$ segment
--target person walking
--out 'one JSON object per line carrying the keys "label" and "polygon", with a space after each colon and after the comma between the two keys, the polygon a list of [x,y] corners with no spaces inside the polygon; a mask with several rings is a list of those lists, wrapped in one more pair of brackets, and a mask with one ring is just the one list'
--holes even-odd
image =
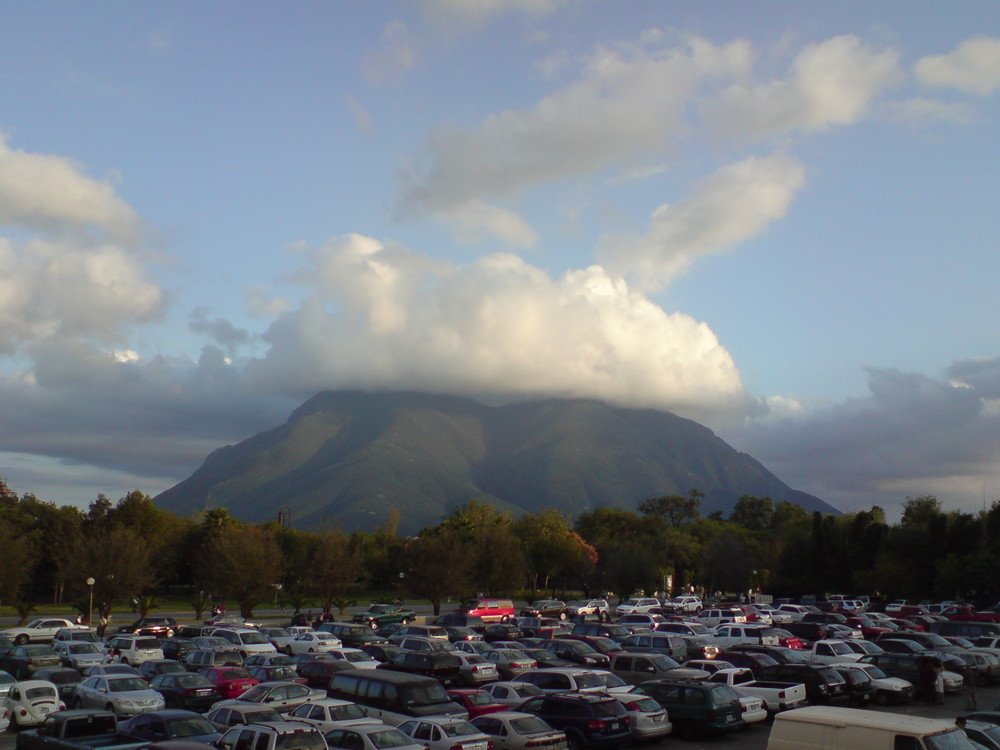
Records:
{"label": "person walking", "polygon": [[978,710],[977,681],[977,672],[971,664],[966,664],[962,671],[966,702],[965,710],[970,711]]}

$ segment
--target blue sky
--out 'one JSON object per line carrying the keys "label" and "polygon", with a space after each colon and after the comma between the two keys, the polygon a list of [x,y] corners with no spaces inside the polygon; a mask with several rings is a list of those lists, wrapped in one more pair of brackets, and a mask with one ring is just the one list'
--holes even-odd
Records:
{"label": "blue sky", "polygon": [[992,4],[663,2],[572,0],[417,0],[373,3],[33,3],[7,7],[0,35],[9,64],[0,69],[0,470],[14,490],[84,506],[100,491],[116,498],[134,487],[155,494],[189,475],[211,450],[282,422],[296,405],[324,387],[412,388],[507,400],[566,395],[671,410],[704,422],[793,485],[848,511],[880,503],[892,514],[907,496],[935,493],[947,508],[974,510],[1000,496],[1000,329],[993,282],[999,277],[1000,24]]}

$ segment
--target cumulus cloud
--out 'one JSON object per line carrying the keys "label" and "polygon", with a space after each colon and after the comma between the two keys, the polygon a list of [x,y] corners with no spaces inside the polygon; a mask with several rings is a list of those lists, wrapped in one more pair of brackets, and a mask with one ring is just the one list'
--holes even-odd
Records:
{"label": "cumulus cloud", "polygon": [[0,137],[0,224],[20,226],[47,233],[69,231],[99,230],[113,240],[131,242],[138,237],[139,222],[136,213],[117,196],[112,186],[86,176],[74,161],[60,156],[30,153],[8,148],[6,138]]}
{"label": "cumulus cloud", "polygon": [[511,254],[488,255],[464,266],[449,265],[357,234],[331,241],[312,256],[315,266],[302,276],[313,288],[303,306],[280,317],[263,337],[271,346],[266,356],[248,366],[248,376],[258,390],[283,389],[304,395],[329,387],[406,388],[473,395],[502,394],[509,397],[562,396],[601,398],[616,403],[672,409],[689,413],[746,407],[747,399],[735,364],[707,325],[682,314],[669,314],[596,265],[555,278]]}
{"label": "cumulus cloud", "polygon": [[947,54],[930,56],[920,59],[913,68],[917,80],[923,85],[934,88],[953,88],[967,94],[987,96],[1000,89],[1000,38],[983,36],[964,41],[954,50]]}
{"label": "cumulus cloud", "polygon": [[875,51],[855,35],[842,35],[807,47],[795,57],[786,78],[762,83],[738,83],[730,87],[706,109],[707,117],[720,131],[733,136],[760,138],[796,132],[813,132],[839,125],[849,125],[862,118],[879,95],[902,79],[897,53],[892,50]]}
{"label": "cumulus cloud", "polygon": [[996,481],[1000,449],[996,436],[1000,430],[1000,413],[993,407],[1000,392],[1000,359],[956,362],[942,379],[886,368],[870,368],[867,396],[816,409],[797,408],[765,419],[756,419],[727,436],[743,450],[747,450],[791,485],[819,496],[843,508],[862,508],[872,504],[897,505],[908,495],[937,493],[952,507],[976,508],[985,481]]}
{"label": "cumulus cloud", "polygon": [[904,123],[917,126],[937,122],[958,125],[964,125],[970,123],[974,117],[974,111],[971,105],[965,102],[946,102],[920,97],[916,97],[907,100],[895,102],[888,102],[884,105],[884,109],[890,119]]}
{"label": "cumulus cloud", "polygon": [[189,327],[194,332],[205,334],[211,338],[215,343],[231,357],[235,355],[239,348],[253,340],[254,335],[245,329],[236,327],[229,321],[223,318],[209,319],[207,309],[199,307],[193,311]]}
{"label": "cumulus cloud", "polygon": [[[720,47],[693,37],[682,47],[636,45],[601,49],[588,62],[579,79],[527,109],[493,114],[474,128],[442,127],[428,136],[420,165],[405,177],[400,200],[402,211],[426,212],[443,218],[470,217],[470,205],[511,198],[527,188],[548,182],[586,175],[621,161],[668,150],[672,138],[683,132],[682,110],[704,77],[736,74],[747,69],[750,57],[747,43],[739,41]],[[480,208],[478,213],[490,223],[496,215]]]}
{"label": "cumulus cloud", "polygon": [[724,167],[701,182],[692,194],[675,204],[659,206],[653,213],[648,230],[643,237],[619,236],[605,238],[598,256],[613,273],[634,277],[643,289],[659,288],[685,271],[699,258],[731,247],[761,232],[774,222],[784,217],[793,198],[805,183],[804,168],[799,162],[785,155],[774,155],[769,157],[753,157]]}
{"label": "cumulus cloud", "polygon": [[421,0],[420,6],[425,16],[431,23],[440,28],[461,30],[480,27],[497,16],[508,14],[523,14],[530,17],[541,17],[551,14],[561,7],[569,5],[579,0]]}

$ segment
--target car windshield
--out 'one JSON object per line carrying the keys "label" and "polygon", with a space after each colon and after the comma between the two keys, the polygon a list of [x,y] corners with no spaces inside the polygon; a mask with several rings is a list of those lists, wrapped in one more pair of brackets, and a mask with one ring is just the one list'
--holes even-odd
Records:
{"label": "car windshield", "polygon": [[974,746],[962,730],[956,728],[943,733],[926,736],[923,738],[926,745],[930,750],[972,750]]}
{"label": "car windshield", "polygon": [[245,669],[239,668],[232,668],[225,671],[222,673],[226,680],[247,679],[251,679],[251,675]]}
{"label": "car windshield", "polygon": [[663,710],[661,705],[655,700],[649,697],[641,697],[637,699],[628,701],[634,706],[634,710],[645,712],[654,712]]}
{"label": "car windshield", "polygon": [[596,688],[604,687],[605,683],[600,676],[594,673],[576,674],[577,689]]}
{"label": "car windshield", "polygon": [[174,737],[189,737],[199,735],[213,734],[217,730],[206,718],[195,716],[172,719],[168,722],[169,734]]}
{"label": "car windshield", "polygon": [[148,686],[141,678],[135,677],[127,677],[111,680],[109,680],[109,689],[113,692],[127,692],[132,691],[147,690]]}
{"label": "car windshield", "polygon": [[247,711],[242,714],[247,723],[256,723],[281,720],[281,716],[274,709],[260,709],[262,710]]}
{"label": "car windshield", "polygon": [[60,670],[62,671],[50,672],[46,679],[54,684],[59,685],[69,684],[79,682],[81,678],[80,674],[74,670]]}
{"label": "car windshield", "polygon": [[253,645],[268,644],[269,642],[267,638],[262,634],[258,632],[248,632],[240,634],[241,639],[244,644]]}
{"label": "car windshield", "polygon": [[626,713],[621,704],[614,700],[606,700],[590,704],[594,715],[597,717],[606,717],[619,716]]}
{"label": "car windshield", "polygon": [[298,675],[292,667],[286,666],[279,666],[275,667],[269,668],[270,680],[286,680],[298,678]]}
{"label": "car windshield", "polygon": [[161,644],[157,639],[153,638],[147,639],[140,639],[135,642],[135,648],[138,650],[146,650],[161,651]]}
{"label": "car windshield", "polygon": [[282,628],[269,628],[264,631],[268,635],[272,637],[288,637],[288,631]]}
{"label": "car windshield", "polygon": [[855,653],[846,643],[839,642],[829,643],[831,649],[835,654],[840,655]]}
{"label": "car windshield", "polygon": [[387,729],[385,730],[371,732],[367,734],[368,738],[375,747],[380,749],[389,748],[402,747],[415,744],[414,740],[397,729]]}
{"label": "car windshield", "polygon": [[29,688],[24,691],[25,697],[29,700],[35,700],[47,698],[56,698],[57,693],[53,688],[44,686]]}
{"label": "car windshield", "polygon": [[359,719],[366,718],[367,714],[356,704],[352,703],[345,703],[347,704],[336,706],[331,706],[329,712],[331,719],[340,721],[352,719]]}
{"label": "car windshield", "polygon": [[604,686],[610,688],[627,686],[628,684],[618,676],[609,672],[595,672],[598,678]]}
{"label": "car windshield", "polygon": [[510,720],[510,726],[516,733],[521,734],[551,733],[553,730],[542,719],[532,716],[530,717],[521,717]]}
{"label": "car windshield", "polygon": [[28,646],[24,647],[24,654],[30,656],[43,656],[54,655],[54,653],[50,647],[42,645],[38,646]]}
{"label": "car windshield", "polygon": [[596,649],[604,651],[613,651],[620,650],[620,646],[614,641],[612,639],[600,636],[596,636],[591,638],[590,642]]}
{"label": "car windshield", "polygon": [[348,651],[342,653],[346,661],[351,662],[364,662],[373,661],[373,659],[366,653],[359,651]]}
{"label": "car windshield", "polygon": [[283,733],[277,736],[275,742],[275,750],[327,750],[327,746],[322,734],[316,731],[297,731],[299,730],[288,733]]}
{"label": "car windshield", "polygon": [[71,644],[68,648],[68,652],[71,654],[99,654],[100,650],[96,646],[91,643],[85,643],[84,642]]}
{"label": "car windshield", "polygon": [[251,687],[240,696],[240,700],[251,702],[259,702],[263,700],[269,692],[269,688],[260,685]]}

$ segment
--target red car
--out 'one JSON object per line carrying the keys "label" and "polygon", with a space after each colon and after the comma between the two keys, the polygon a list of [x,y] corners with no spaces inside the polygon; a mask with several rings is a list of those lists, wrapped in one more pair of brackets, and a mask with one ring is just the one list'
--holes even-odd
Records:
{"label": "red car", "polygon": [[863,617],[849,617],[847,624],[851,627],[860,629],[865,640],[875,640],[880,634],[893,632],[892,628],[885,627],[878,624],[874,621]]}
{"label": "red car", "polygon": [[254,678],[242,667],[228,666],[205,668],[201,673],[219,690],[224,699],[237,698],[248,689],[258,684],[258,680]]}
{"label": "red car", "polygon": [[470,719],[489,713],[510,710],[506,705],[495,702],[491,694],[481,689],[467,688],[459,688],[446,691],[452,700],[464,707],[468,712]]}

